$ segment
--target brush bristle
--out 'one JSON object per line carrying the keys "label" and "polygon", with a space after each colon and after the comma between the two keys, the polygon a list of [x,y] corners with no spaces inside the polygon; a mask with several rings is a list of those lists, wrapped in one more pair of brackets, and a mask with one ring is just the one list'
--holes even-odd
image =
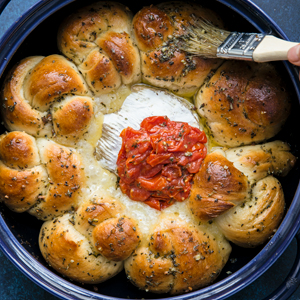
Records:
{"label": "brush bristle", "polygon": [[215,58],[217,54],[217,49],[225,40],[229,36],[230,32],[219,28],[214,26],[213,24],[206,20],[198,18],[193,24],[186,29],[186,34],[176,37],[179,41],[177,44],[178,48],[190,54],[207,58]]}

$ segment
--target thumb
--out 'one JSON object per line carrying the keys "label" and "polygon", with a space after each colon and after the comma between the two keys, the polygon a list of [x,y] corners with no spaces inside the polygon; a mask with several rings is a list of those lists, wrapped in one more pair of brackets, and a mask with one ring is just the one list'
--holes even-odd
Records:
{"label": "thumb", "polygon": [[300,44],[299,44],[295,46],[290,49],[289,50],[287,54],[287,57],[289,61],[290,62],[295,65],[300,66]]}

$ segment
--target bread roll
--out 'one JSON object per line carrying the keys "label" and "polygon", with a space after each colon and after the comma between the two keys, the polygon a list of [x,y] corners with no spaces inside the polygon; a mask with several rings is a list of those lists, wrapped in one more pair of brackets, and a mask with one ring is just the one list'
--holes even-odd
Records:
{"label": "bread roll", "polygon": [[214,140],[218,144],[230,147],[260,142],[269,139],[277,134],[280,130],[288,117],[290,110],[290,100],[286,89],[281,78],[275,69],[271,64],[258,64],[250,62],[232,61],[227,61],[219,67],[215,73],[197,93],[195,100],[195,105],[200,116],[204,118]]}
{"label": "bread roll", "polygon": [[152,85],[168,89],[180,95],[187,96],[191,96],[199,89],[208,73],[222,62],[217,59],[205,59],[190,55],[178,49],[175,43],[171,42],[179,35],[186,33],[186,29],[197,17],[201,17],[211,21],[218,26],[222,26],[222,22],[213,11],[202,7],[195,3],[188,3],[177,1],[173,1],[142,8],[134,17],[133,22],[134,35],[138,46],[141,51],[141,60],[143,81]]}
{"label": "bread roll", "polygon": [[[78,137],[86,132],[93,114],[93,104],[92,100],[88,95],[90,94],[84,81],[74,64],[61,55],[51,55],[46,57],[29,57],[23,60],[13,68],[6,78],[1,96],[2,102],[1,111],[5,125],[10,130],[22,130],[36,137],[51,136],[54,134],[74,136]],[[65,97],[69,97],[68,106],[64,108],[63,103],[58,107],[64,111],[58,111],[53,115],[52,105],[60,101]],[[55,126],[53,127],[53,118],[55,118]],[[57,127],[59,123],[63,126],[61,128]],[[86,111],[87,105],[89,109],[87,114]],[[82,115],[85,110],[85,118]],[[73,121],[77,117],[77,121]],[[69,126],[68,130],[65,126]]]}
{"label": "bread roll", "polygon": [[77,281],[87,283],[98,283],[104,281],[117,274],[123,267],[123,261],[133,252],[140,242],[139,230],[135,220],[122,216],[124,213],[124,209],[118,201],[110,197],[104,196],[96,196],[91,199],[85,200],[74,215],[66,214],[52,221],[45,222],[41,229],[40,234],[40,248],[43,255],[47,262],[55,269],[59,272]]}
{"label": "bread roll", "polygon": [[122,84],[129,85],[140,81],[140,57],[131,35],[131,25],[132,15],[129,9],[121,4],[114,2],[101,1],[81,9],[71,15],[61,24],[58,34],[58,47],[63,54],[74,61],[80,71],[84,76],[91,91],[97,96],[109,93],[118,89]]}
{"label": "bread roll", "polygon": [[0,136],[0,202],[3,202],[12,210],[20,213],[28,210],[38,202],[41,196],[46,193],[47,172],[44,166],[41,165],[38,150],[35,139],[27,134],[22,132],[11,132]]}
{"label": "bread roll", "polygon": [[227,261],[231,250],[229,243],[219,235],[215,235],[209,228],[204,229],[197,228],[191,224],[186,223],[176,216],[166,216],[161,218],[155,227],[150,238],[141,245],[129,259],[125,261],[125,270],[128,278],[138,287],[156,293],[165,293],[178,294],[194,290],[209,284],[216,278]]}
{"label": "bread roll", "polygon": [[38,219],[48,220],[65,213],[70,210],[74,210],[78,208],[78,202],[82,195],[82,190],[85,186],[86,179],[85,176],[84,167],[82,163],[81,158],[76,151],[47,140],[45,139],[38,139],[38,145],[42,164],[46,167],[49,178],[47,184],[47,192],[44,197],[40,197],[40,202],[29,210],[30,214],[35,215]]}
{"label": "bread roll", "polygon": [[239,202],[246,200],[249,192],[248,187],[248,182],[247,178],[244,174],[234,167],[233,163],[231,162],[219,152],[214,152],[207,155],[202,164],[199,171],[194,178],[194,184],[189,199],[189,205],[192,213],[198,218],[202,220],[209,220],[217,217],[234,206]]}
{"label": "bread roll", "polygon": [[77,208],[78,202],[81,196],[81,191],[85,186],[85,177],[84,168],[79,155],[73,150],[44,139],[37,139],[23,132],[11,132],[0,136],[0,200],[4,202],[9,208],[17,212],[22,212],[27,211],[40,219],[47,220],[60,215],[70,210]]}
{"label": "bread roll", "polygon": [[296,157],[290,152],[291,150],[290,146],[286,143],[278,140],[272,142],[266,143],[260,145],[239,147],[226,150],[226,156],[229,160],[233,162],[234,166],[246,175],[251,184],[256,182],[261,179],[269,175],[282,176],[286,176],[294,166],[296,162]]}
{"label": "bread roll", "polygon": [[88,95],[89,92],[82,77],[73,63],[72,63],[64,57],[59,55],[51,55],[44,58],[31,70],[29,75],[25,81],[23,86],[25,99],[30,102],[33,108],[42,111],[48,110],[51,104],[61,97],[63,95],[67,94],[84,95]]}
{"label": "bread roll", "polygon": [[254,247],[263,243],[270,237],[279,225],[284,212],[285,203],[281,185],[271,174],[282,175],[286,175],[294,165],[296,160],[294,156],[289,152],[289,148],[287,144],[280,141],[275,141],[263,145],[249,146],[235,148],[224,151],[218,151],[208,154],[195,177],[194,184],[189,200],[189,206],[192,213],[198,220],[209,220],[215,218],[215,221],[227,239],[242,247]]}
{"label": "bread roll", "polygon": [[49,122],[49,116],[47,111],[42,112],[32,108],[28,100],[25,98],[23,85],[25,79],[31,71],[44,57],[29,57],[23,60],[10,71],[5,80],[1,95],[1,116],[6,128],[11,131],[18,130],[23,130],[28,133],[34,135],[42,135],[40,136],[51,134],[51,122]]}
{"label": "bread roll", "polygon": [[64,136],[70,139],[76,139],[80,138],[83,134],[87,132],[90,127],[91,123],[94,119],[94,111],[93,102],[90,97],[82,96],[68,96],[63,98],[63,100],[53,105],[52,110],[53,128],[56,136]]}
{"label": "bread roll", "polygon": [[275,233],[283,217],[285,205],[284,196],[281,185],[277,179],[272,176],[268,176],[257,182],[257,183],[253,188],[251,198],[247,201],[233,208],[216,219],[216,222],[222,232],[228,240],[242,247],[250,248],[255,247],[264,243]]}
{"label": "bread roll", "polygon": [[16,131],[14,132],[6,133],[0,136],[0,160],[6,165],[11,168],[21,170],[25,168],[31,168],[35,166],[40,164],[40,158],[35,138],[23,132]]}
{"label": "bread roll", "polygon": [[74,225],[77,230],[84,235],[91,241],[95,251],[100,253],[109,260],[118,261],[122,261],[129,257],[138,245],[140,241],[141,236],[138,229],[137,223],[132,219],[124,216],[124,207],[117,201],[107,196],[105,197],[93,197],[92,199],[81,204],[74,217]]}
{"label": "bread roll", "polygon": [[119,262],[109,261],[104,257],[95,253],[88,239],[77,231],[72,224],[72,215],[67,213],[60,217],[44,223],[40,231],[39,244],[41,252],[46,261],[58,272],[76,281],[84,283],[96,284],[107,280],[120,272],[123,268],[123,262]]}

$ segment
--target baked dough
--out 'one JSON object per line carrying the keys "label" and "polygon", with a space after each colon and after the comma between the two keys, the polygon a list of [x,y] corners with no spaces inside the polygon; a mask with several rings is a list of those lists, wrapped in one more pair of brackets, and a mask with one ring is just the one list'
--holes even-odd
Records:
{"label": "baked dough", "polygon": [[[64,55],[74,61],[80,71],[83,75],[91,91],[95,96],[99,96],[113,92],[115,92],[124,85],[130,85],[140,81],[141,76],[140,69],[140,56],[132,36],[131,30],[132,14],[130,10],[122,4],[114,2],[103,1],[88,6],[70,15],[61,25],[58,34],[58,48]],[[100,97],[105,106],[110,104],[108,100],[104,100]],[[112,107],[109,107],[108,112],[112,112]]]}
{"label": "baked dough", "polygon": [[207,155],[199,171],[194,178],[194,185],[189,200],[189,206],[194,216],[200,220],[211,220],[215,218],[217,224],[227,239],[242,247],[254,247],[259,245],[266,241],[277,228],[283,216],[285,205],[284,197],[281,185],[279,181],[272,175],[283,176],[289,172],[295,163],[295,157],[289,152],[290,148],[287,144],[280,141],[275,141],[266,144],[234,148],[224,151],[215,151]]}
{"label": "baked dough", "polygon": [[289,114],[291,105],[289,95],[282,79],[272,64],[259,64],[250,62],[234,61],[227,61],[218,68],[214,75],[210,77],[197,93],[195,100],[195,105],[200,116],[204,118],[207,126],[216,143],[224,146],[233,147],[261,142],[271,138],[279,132],[286,120]]}
{"label": "baked dough", "polygon": [[136,41],[141,53],[142,78],[144,82],[155,86],[168,89],[179,95],[186,96],[192,96],[199,87],[203,84],[204,80],[210,71],[218,66],[222,61],[218,59],[205,59],[190,55],[178,49],[175,43],[171,42],[179,35],[185,34],[189,25],[194,23],[195,18],[202,17],[212,22],[217,26],[223,27],[222,22],[214,12],[195,3],[172,1],[146,7],[142,9],[134,16],[133,23],[133,28]]}
{"label": "baked dough", "polygon": [[101,197],[94,197],[90,200],[84,201],[75,214],[65,214],[62,216],[44,223],[41,229],[39,242],[41,251],[48,263],[59,272],[75,280],[86,283],[100,283],[110,278],[115,275],[123,269],[123,261],[131,255],[140,242],[140,236],[136,222],[123,215],[124,209],[118,201],[104,196]]}
{"label": "baked dough", "polygon": [[70,149],[43,138],[36,141],[34,137],[22,132],[11,132],[0,136],[1,159],[0,164],[0,200],[4,202],[9,208],[17,212],[22,212],[27,211],[38,218],[43,220],[47,220],[73,209],[77,209],[81,191],[80,191],[85,185],[85,177],[81,159],[74,149]]}
{"label": "baked dough", "polygon": [[[1,97],[3,104],[1,111],[5,126],[10,130],[22,130],[36,137],[51,136],[54,134],[73,136],[77,137],[85,133],[93,114],[93,106],[89,91],[82,77],[73,63],[68,60],[64,57],[59,55],[52,55],[45,57],[37,56],[25,58],[11,70],[10,74],[6,78]],[[56,101],[62,102],[58,108],[54,106],[52,112],[50,109]],[[74,125],[74,115],[81,116],[78,123]],[[64,98],[68,98],[67,103],[69,107],[65,107],[64,102]],[[59,109],[61,113],[57,112],[53,115]]]}
{"label": "baked dough", "polygon": [[136,250],[135,255],[132,255],[125,263],[125,271],[128,278],[136,285],[140,288],[157,293],[162,293],[169,292],[172,294],[179,294],[191,291],[212,283],[219,274],[229,257],[232,248],[222,235],[208,227],[191,224],[186,223],[175,215],[171,216],[164,216],[163,214],[156,224],[150,237],[144,241],[143,245]]}

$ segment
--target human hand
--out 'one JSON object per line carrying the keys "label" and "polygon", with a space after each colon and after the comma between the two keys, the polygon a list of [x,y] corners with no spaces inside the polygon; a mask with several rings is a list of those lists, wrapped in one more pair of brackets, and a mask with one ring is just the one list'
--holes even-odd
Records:
{"label": "human hand", "polygon": [[[293,47],[289,50],[287,55],[288,61],[297,66],[300,66],[300,44],[297,45]],[[300,79],[300,72],[299,74],[299,81]]]}

